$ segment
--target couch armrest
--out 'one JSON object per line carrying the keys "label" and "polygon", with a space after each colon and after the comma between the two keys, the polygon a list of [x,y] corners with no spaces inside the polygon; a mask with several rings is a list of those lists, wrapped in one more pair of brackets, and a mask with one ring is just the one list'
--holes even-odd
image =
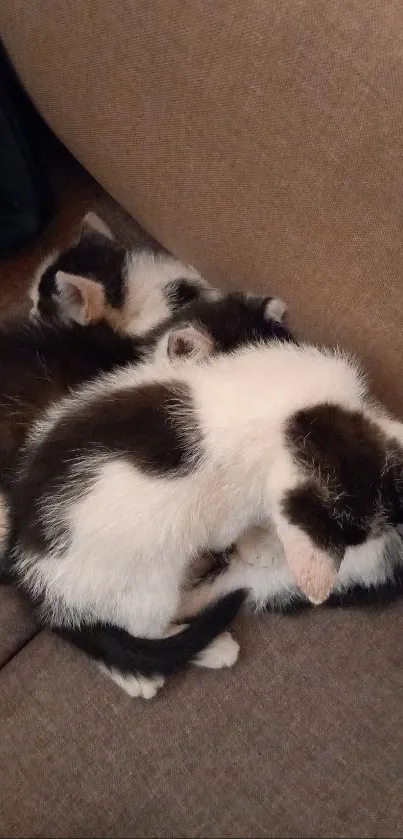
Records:
{"label": "couch armrest", "polygon": [[397,366],[403,351],[401,272],[402,267],[403,111],[401,101],[403,10],[400,0],[378,3],[363,0],[288,0],[203,3],[199,0],[87,2],[56,0],[3,0],[0,21],[6,47],[30,95],[55,132],[101,183],[164,244],[217,281],[279,292],[287,299],[296,324],[304,335],[319,341],[338,341],[365,357],[391,407],[403,409],[403,396]]}

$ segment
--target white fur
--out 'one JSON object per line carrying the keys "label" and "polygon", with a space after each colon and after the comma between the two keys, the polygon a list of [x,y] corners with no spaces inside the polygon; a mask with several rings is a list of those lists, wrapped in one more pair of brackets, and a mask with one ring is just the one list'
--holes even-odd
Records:
{"label": "white fur", "polygon": [[83,220],[83,224],[95,231],[108,238],[112,240],[115,238],[111,230],[103,220],[93,211],[88,211]]}
{"label": "white fur", "polygon": [[[124,300],[122,308],[105,305],[104,316],[113,328],[125,334],[140,336],[161,323],[173,313],[166,290],[170,283],[180,279],[186,279],[198,286],[212,299],[220,294],[209,285],[194,268],[181,262],[163,250],[155,252],[146,247],[141,247],[127,252],[123,273],[124,291]],[[61,251],[54,251],[45,258],[36,271],[28,294],[33,304],[30,317],[36,320],[38,313],[39,283],[46,269],[54,263]],[[63,295],[58,298],[58,314],[61,321],[67,323],[73,321],[83,324],[83,311],[78,302],[73,307],[68,296],[63,300]],[[88,228],[110,239],[114,239],[111,229],[92,210],[83,218],[83,236]],[[64,288],[68,278],[66,274]]]}
{"label": "white fur", "polygon": [[[230,355],[214,358],[202,365],[184,365],[175,371],[175,379],[189,386],[203,442],[203,456],[190,474],[154,478],[123,458],[105,451],[75,462],[72,470],[78,476],[96,472],[90,489],[77,490],[77,484],[67,482],[63,491],[45,503],[41,517],[54,546],[45,556],[16,553],[19,571],[34,594],[46,593],[47,618],[52,621],[74,624],[83,619],[113,622],[139,637],[161,637],[174,619],[189,615],[221,594],[243,587],[250,589],[249,601],[259,608],[268,600],[282,605],[298,592],[286,556],[295,534],[282,513],[280,503],[285,491],[296,486],[302,477],[284,444],[285,421],[297,410],[325,402],[367,412],[367,391],[363,377],[351,358],[312,347],[275,343],[243,348]],[[117,391],[144,383],[172,380],[171,364],[157,354],[154,360],[101,377],[54,407],[37,427],[28,446],[24,469],[29,469],[30,451],[34,452],[56,423],[73,421],[76,408]],[[360,548],[348,549],[335,584],[336,591],[357,582],[369,584],[387,579],[390,569],[384,553],[387,539],[373,540]],[[183,600],[183,587],[191,560],[207,548],[218,552],[236,541],[238,549],[228,569],[212,583],[199,586]],[[230,661],[236,656],[234,644],[220,642],[206,656],[204,661]],[[191,425],[195,417],[184,415],[182,421]],[[59,533],[70,533],[67,544]]]}
{"label": "white fur", "polygon": [[[234,640],[229,632],[224,632],[215,639],[207,648],[197,655],[193,662],[196,667],[207,669],[219,669],[232,667],[236,663],[239,653],[239,644]],[[133,698],[139,697],[148,700],[154,698],[157,692],[163,687],[165,680],[163,676],[146,677],[141,675],[125,675],[114,669],[109,669],[102,665],[98,665],[102,672],[108,675],[122,689]]]}
{"label": "white fur", "polygon": [[[202,583],[184,595],[177,616],[178,620],[194,615],[221,596],[240,588],[245,588],[249,590],[248,604],[256,611],[270,605],[277,609],[288,605],[300,594],[287,563],[283,548],[275,532],[271,529],[254,528],[239,539],[228,567],[216,579],[213,583]],[[354,585],[360,585],[367,588],[380,586],[393,578],[393,572],[396,562],[401,562],[402,550],[402,540],[396,531],[392,530],[381,537],[372,539],[357,547],[348,548],[343,559],[332,590],[333,594],[342,594]]]}
{"label": "white fur", "polygon": [[35,320],[38,314],[39,284],[45,271],[55,262],[60,252],[59,250],[54,250],[44,258],[36,270],[32,282],[28,291],[28,295],[31,301],[32,305],[29,316],[31,320]]}
{"label": "white fur", "polygon": [[179,279],[186,279],[197,284],[201,288],[208,290],[209,286],[197,271],[190,266],[185,265],[175,258],[162,252],[157,254],[148,250],[139,250],[128,253],[125,271],[126,294],[120,329],[127,334],[142,335],[165,320],[172,313],[164,291],[169,283]]}
{"label": "white fur", "polygon": [[[76,615],[88,611],[103,620],[110,618],[136,635],[159,635],[167,626],[179,603],[181,581],[191,558],[206,547],[216,550],[225,549],[253,524],[267,523],[274,513],[278,519],[277,503],[284,490],[299,481],[297,471],[281,443],[285,419],[297,409],[326,399],[337,400],[347,407],[359,407],[363,391],[362,380],[355,367],[345,359],[311,348],[282,344],[243,349],[200,366],[185,365],[176,371],[176,377],[190,386],[207,456],[195,472],[179,479],[149,477],[129,463],[106,453],[96,457],[96,475],[91,490],[69,502],[69,490],[50,500],[44,514],[48,530],[53,522],[64,521],[72,535],[69,548],[56,543],[54,557],[21,559],[30,577],[52,591],[57,620],[61,602],[68,613],[65,617],[74,621]],[[68,423],[76,408],[104,395],[148,381],[165,380],[170,373],[169,362],[159,359],[153,363],[131,366],[98,379],[50,410],[31,438],[35,447],[59,419]],[[78,463],[79,471],[94,467]]]}
{"label": "white fur", "polygon": [[101,671],[110,676],[110,678],[132,698],[142,698],[148,700],[154,698],[159,689],[164,685],[165,679],[161,676],[146,677],[141,675],[129,675],[123,674],[116,670],[107,668],[99,664]]}
{"label": "white fur", "polygon": [[207,648],[197,655],[193,662],[196,666],[211,669],[220,669],[224,667],[232,667],[236,662],[238,658],[240,648],[238,643],[232,637],[229,632],[224,632],[211,642]]}
{"label": "white fur", "polygon": [[266,305],[265,312],[267,318],[270,318],[282,324],[287,310],[286,304],[279,298],[271,298]]}

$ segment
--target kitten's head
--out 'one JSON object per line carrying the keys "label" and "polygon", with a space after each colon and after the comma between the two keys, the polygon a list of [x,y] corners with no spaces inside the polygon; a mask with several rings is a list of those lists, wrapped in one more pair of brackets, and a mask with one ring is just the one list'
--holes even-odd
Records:
{"label": "kitten's head", "polygon": [[29,292],[32,303],[31,318],[66,322],[75,321],[82,324],[94,323],[107,318],[108,309],[118,313],[124,304],[125,289],[124,272],[126,254],[124,249],[116,243],[112,233],[100,218],[93,213],[88,213],[83,221],[79,238],[73,245],[61,251],[50,254],[39,267]]}
{"label": "kitten's head", "polygon": [[72,322],[87,325],[105,321],[117,331],[123,334],[141,335],[169,318],[189,303],[211,292],[210,287],[194,269],[181,263],[162,249],[146,244],[129,251],[116,242],[111,231],[95,213],[89,212],[84,219],[79,238],[71,247],[49,256],[38,269],[29,293],[32,302],[31,319],[67,323]]}
{"label": "kitten's head", "polygon": [[350,410],[335,404],[324,403],[300,411],[289,419],[285,433],[286,443],[299,477],[293,488],[287,491],[282,500],[282,518],[281,535],[288,561],[302,590],[315,602],[320,602],[326,598],[334,584],[338,570],[347,551],[389,534],[403,524],[403,424],[387,421],[372,410]]}
{"label": "kitten's head", "polygon": [[182,361],[187,357],[193,361],[203,361],[211,356],[223,353],[229,353],[245,345],[275,340],[286,341],[292,340],[290,333],[282,321],[285,313],[285,306],[281,299],[238,293],[217,293],[210,299],[200,298],[176,313],[171,320],[169,332],[162,336],[160,351],[167,354],[171,361],[178,362]]}

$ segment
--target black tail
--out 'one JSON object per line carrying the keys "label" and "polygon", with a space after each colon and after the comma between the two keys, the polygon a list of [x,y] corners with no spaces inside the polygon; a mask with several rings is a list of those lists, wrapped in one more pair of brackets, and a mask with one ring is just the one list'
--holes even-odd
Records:
{"label": "black tail", "polygon": [[243,590],[238,590],[227,595],[208,607],[181,631],[174,635],[165,638],[151,639],[134,637],[125,630],[114,625],[101,623],[83,624],[79,628],[71,629],[63,627],[55,628],[55,632],[84,651],[92,658],[110,668],[117,670],[123,674],[140,674],[145,676],[160,675],[167,675],[187,664],[213,641],[216,636],[226,629],[237,614],[245,599],[247,593]]}

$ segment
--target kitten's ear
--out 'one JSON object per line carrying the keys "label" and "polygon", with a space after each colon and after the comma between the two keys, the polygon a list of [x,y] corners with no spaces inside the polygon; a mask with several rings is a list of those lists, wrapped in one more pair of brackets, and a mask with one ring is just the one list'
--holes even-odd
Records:
{"label": "kitten's ear", "polygon": [[192,324],[183,324],[185,325],[172,330],[168,336],[167,353],[170,360],[177,363],[186,359],[190,359],[197,362],[203,361],[214,353],[214,343],[210,336],[202,329],[197,327]]}
{"label": "kitten's ear", "polygon": [[309,536],[297,528],[292,527],[279,534],[283,545],[287,562],[293,574],[296,583],[305,596],[315,605],[319,605],[327,599],[335,583],[338,569],[338,563],[331,554],[315,546]]}
{"label": "kitten's ear", "polygon": [[94,212],[90,211],[85,216],[82,222],[79,240],[81,242],[87,239],[93,239],[95,238],[99,240],[105,239],[109,242],[115,240],[113,233],[103,220]]}
{"label": "kitten's ear", "polygon": [[95,281],[85,277],[60,271],[57,271],[55,278],[56,284],[59,294],[59,302],[62,312],[67,318],[76,322],[82,325],[87,325],[98,322],[104,317],[105,303],[105,297],[104,290],[101,284]]}
{"label": "kitten's ear", "polygon": [[273,320],[279,323],[283,323],[287,309],[286,304],[280,298],[270,297],[264,301],[264,316],[266,320]]}

